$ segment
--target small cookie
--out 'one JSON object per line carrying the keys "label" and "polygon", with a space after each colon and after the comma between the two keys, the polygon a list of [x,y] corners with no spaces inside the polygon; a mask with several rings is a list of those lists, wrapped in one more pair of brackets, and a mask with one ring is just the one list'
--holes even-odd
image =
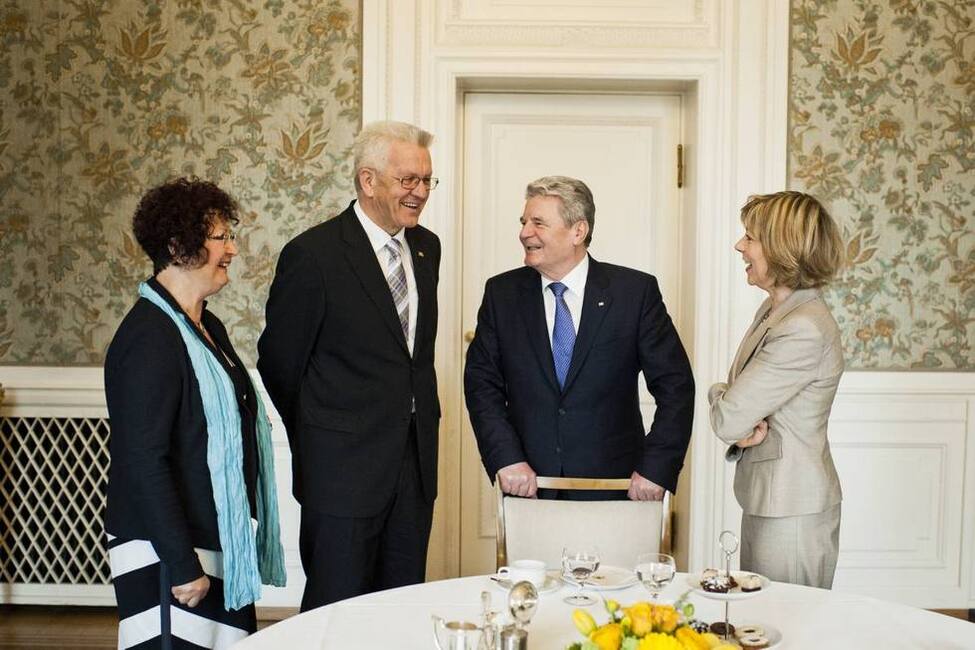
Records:
{"label": "small cookie", "polygon": [[749,574],[740,578],[740,587],[743,592],[752,592],[761,590],[762,586],[761,578],[754,574]]}
{"label": "small cookie", "polygon": [[[713,622],[710,626],[710,631],[717,636],[722,637],[725,635],[725,623],[722,621]],[[734,635],[735,631],[735,626],[728,623],[729,631],[729,635]]]}
{"label": "small cookie", "polygon": [[717,569],[709,568],[703,571],[701,577],[702,582],[707,579],[715,577],[720,573]]}
{"label": "small cookie", "polygon": [[734,634],[740,637],[754,635],[765,636],[765,631],[763,627],[756,625],[748,625],[744,626],[739,626]]}
{"label": "small cookie", "polygon": [[768,647],[769,643],[768,639],[764,635],[752,634],[738,637],[738,641],[742,648],[747,650],[752,649],[756,650]]}

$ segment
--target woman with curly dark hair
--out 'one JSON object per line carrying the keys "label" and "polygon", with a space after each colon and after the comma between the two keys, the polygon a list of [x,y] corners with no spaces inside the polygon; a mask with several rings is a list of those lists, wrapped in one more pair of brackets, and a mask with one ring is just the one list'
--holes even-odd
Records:
{"label": "woman with curly dark hair", "polygon": [[261,584],[283,585],[285,581],[268,419],[261,401],[220,320],[206,309],[206,298],[219,292],[229,281],[228,268],[238,251],[231,226],[238,223],[237,204],[212,182],[181,178],[152,189],[140,201],[133,219],[134,235],[153,263],[154,276],[139,285],[139,298],[122,322],[108,350],[105,365],[105,387],[111,427],[108,504],[105,522],[113,580],[119,609],[119,647],[226,647],[256,630],[254,603],[260,596]]}

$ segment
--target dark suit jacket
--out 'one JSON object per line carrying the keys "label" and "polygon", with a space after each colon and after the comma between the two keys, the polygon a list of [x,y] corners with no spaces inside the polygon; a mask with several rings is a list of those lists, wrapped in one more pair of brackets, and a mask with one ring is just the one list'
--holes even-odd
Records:
{"label": "dark suit jacket", "polygon": [[417,441],[424,495],[431,503],[436,495],[438,434],[440,411],[434,365],[434,344],[438,320],[436,295],[440,257],[439,238],[421,225],[406,231],[418,294],[418,315],[413,356],[409,352],[389,288],[372,247],[351,205],[341,214],[302,233],[287,244],[281,252],[266,309],[266,327],[259,340],[258,369],[273,402],[285,424],[292,453],[294,495],[303,507],[343,518],[375,516],[392,498],[409,433],[412,403],[415,399]]}
{"label": "dark suit jacket", "polygon": [[[643,272],[590,260],[581,319],[564,390],[558,388],[548,335],[539,273],[527,266],[488,279],[479,313],[475,337],[468,350],[465,374],[465,398],[484,465],[491,479],[501,467],[526,460],[539,475],[628,479],[633,471],[673,492],[689,441],[693,415],[694,384],[688,359],[663,303],[655,278]],[[649,435],[645,435],[638,403],[638,375],[642,371],[657,408]]]}
{"label": "dark suit jacket", "polygon": [[[111,455],[105,528],[108,533],[127,539],[148,539],[163,562],[170,568],[172,585],[184,584],[204,575],[193,547],[221,550],[217,519],[207,458],[207,426],[199,385],[179,330],[171,318],[144,297],[139,299],[122,321],[108,349],[105,364],[105,386],[111,433],[109,445]],[[256,481],[255,413],[246,404],[254,405],[254,389],[247,380],[246,394],[238,396],[244,439],[245,478],[252,504]],[[205,308],[201,319],[213,338],[239,369],[244,367],[231,345],[223,324]],[[152,279],[148,283],[180,313],[182,308],[159,283]],[[226,359],[198,334],[229,373]]]}

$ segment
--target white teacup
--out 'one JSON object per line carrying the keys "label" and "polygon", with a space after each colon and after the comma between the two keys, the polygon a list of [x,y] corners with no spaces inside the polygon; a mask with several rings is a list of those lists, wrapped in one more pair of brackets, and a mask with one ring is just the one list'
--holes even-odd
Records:
{"label": "white teacup", "polygon": [[497,574],[499,578],[507,580],[513,583],[523,581],[528,581],[538,588],[544,585],[546,578],[546,566],[543,561],[527,559],[512,561],[510,565],[499,568]]}

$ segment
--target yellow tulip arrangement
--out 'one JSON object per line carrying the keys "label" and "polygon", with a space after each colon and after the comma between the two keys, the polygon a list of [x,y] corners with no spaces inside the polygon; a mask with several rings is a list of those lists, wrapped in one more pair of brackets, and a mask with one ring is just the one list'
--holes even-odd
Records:
{"label": "yellow tulip arrangement", "polygon": [[623,607],[613,600],[605,600],[604,604],[611,621],[599,626],[592,615],[584,610],[578,609],[573,612],[573,623],[586,640],[570,645],[566,650],[722,650],[723,642],[714,634],[696,632],[685,619],[693,614],[693,605],[683,604],[680,611],[671,605],[659,605],[646,602],[638,602],[628,607]]}

